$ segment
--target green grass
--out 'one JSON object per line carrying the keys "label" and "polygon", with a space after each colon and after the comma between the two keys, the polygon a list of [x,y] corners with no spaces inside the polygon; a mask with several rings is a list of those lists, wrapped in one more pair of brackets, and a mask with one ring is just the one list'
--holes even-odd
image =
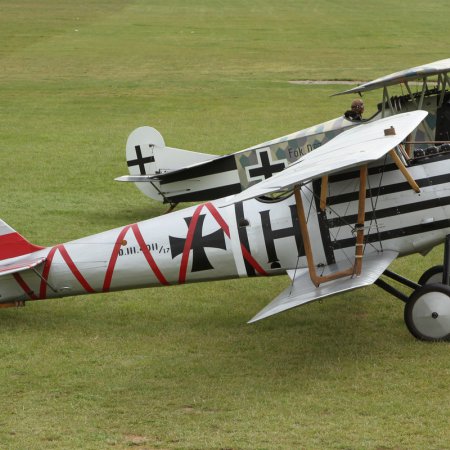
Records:
{"label": "green grass", "polygon": [[[208,449],[213,448],[304,449],[450,449],[449,344],[424,344],[414,340],[403,325],[403,305],[373,286],[285,313],[253,325],[245,322],[287,286],[285,276],[262,280],[238,280],[37,302],[19,310],[0,310],[0,449],[100,449],[117,448]],[[145,198],[135,187],[112,182],[114,177],[127,173],[124,147],[127,136],[136,126],[155,125],[170,146],[223,154],[336,117],[347,109],[350,98],[329,96],[343,86],[295,86],[287,82],[296,79],[344,79],[369,80],[394,71],[448,57],[448,1],[371,2],[311,1],[139,1],[0,1],[0,87],[1,217],[36,244],[50,245],[161,214],[166,208]],[[440,262],[443,250],[438,248],[425,258],[415,256],[394,262],[396,270],[416,280],[427,267]],[[371,94],[365,101],[372,106],[380,99]]]}

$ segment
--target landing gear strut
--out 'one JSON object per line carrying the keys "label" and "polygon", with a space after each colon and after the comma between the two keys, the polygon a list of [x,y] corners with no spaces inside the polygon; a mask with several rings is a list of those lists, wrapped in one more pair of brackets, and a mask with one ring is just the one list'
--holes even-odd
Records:
{"label": "landing gear strut", "polygon": [[375,284],[396,297],[405,302],[404,316],[405,324],[412,335],[418,339],[425,341],[450,341],[450,235],[448,235],[445,242],[444,259],[444,264],[432,267],[424,272],[417,284],[388,270],[382,274],[414,290],[409,297],[382,279],[378,279]]}

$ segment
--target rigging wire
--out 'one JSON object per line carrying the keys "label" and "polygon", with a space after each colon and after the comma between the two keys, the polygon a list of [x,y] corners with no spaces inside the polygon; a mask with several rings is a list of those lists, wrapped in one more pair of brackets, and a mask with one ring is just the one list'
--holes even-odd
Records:
{"label": "rigging wire", "polygon": [[[341,217],[333,208],[328,205],[327,204],[325,212],[328,209],[334,213],[344,224],[344,225],[340,225],[338,231],[334,237],[329,229],[330,235],[333,239],[333,243],[337,242],[338,235],[340,230],[344,226],[349,226],[353,233],[355,229],[354,225],[348,222]],[[305,184],[305,188],[309,190],[314,198],[321,200],[320,199],[318,194],[317,194],[307,186]],[[351,258],[352,257],[349,257],[345,251],[343,251],[344,255],[350,264],[354,263],[353,262]],[[351,202],[348,202],[345,213],[346,216]]]}

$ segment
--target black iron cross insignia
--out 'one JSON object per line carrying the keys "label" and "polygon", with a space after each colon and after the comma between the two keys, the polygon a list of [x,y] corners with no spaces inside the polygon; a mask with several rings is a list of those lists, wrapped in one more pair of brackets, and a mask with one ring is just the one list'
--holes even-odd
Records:
{"label": "black iron cross insignia", "polygon": [[[194,231],[193,240],[191,245],[191,249],[193,253],[192,272],[202,271],[212,269],[214,268],[208,260],[205,250],[206,247],[226,250],[226,246],[224,232],[221,228],[214,232],[206,236],[202,236],[202,231],[205,215],[199,215],[197,225]],[[172,259],[183,253],[186,240],[185,238],[181,238],[170,236],[169,237]],[[189,227],[192,217],[184,218],[184,219],[189,229]]]}
{"label": "black iron cross insignia", "polygon": [[154,157],[153,156],[143,157],[142,154],[141,148],[139,145],[135,146],[136,155],[136,159],[127,161],[127,165],[128,167],[135,166],[139,166],[141,176],[146,174],[145,167],[145,163],[150,163],[155,161]]}
{"label": "black iron cross insignia", "polygon": [[286,166],[285,162],[280,162],[272,164],[271,154],[269,150],[265,150],[263,151],[257,152],[258,158],[258,164],[251,166],[246,168],[248,176],[248,181],[255,181],[257,180],[262,181],[271,177],[275,173],[282,171]]}

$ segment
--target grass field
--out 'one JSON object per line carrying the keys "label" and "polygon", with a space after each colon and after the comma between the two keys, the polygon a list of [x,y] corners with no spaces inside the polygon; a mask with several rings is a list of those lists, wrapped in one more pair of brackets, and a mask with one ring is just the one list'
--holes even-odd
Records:
{"label": "grass field", "polygon": [[[288,278],[238,280],[36,302],[22,309],[0,310],[0,449],[294,449],[450,449],[450,344],[425,344],[412,339],[403,323],[403,305],[374,287],[349,293],[248,326],[245,322],[286,287]],[[339,0],[260,0],[122,1],[0,0],[0,86],[1,218],[37,245],[51,245],[161,214],[166,208],[147,199],[133,186],[113,182],[113,178],[127,173],[124,148],[127,135],[138,126],[149,124],[160,130],[168,145],[212,153],[226,153],[336,117],[346,109],[351,98],[328,96],[346,87],[334,85],[291,85],[289,80],[368,80],[405,68],[449,57],[447,25],[450,6],[446,0],[350,3]],[[395,269],[415,280],[428,267],[441,262],[442,251],[439,247],[426,257],[412,257],[395,262]],[[372,106],[379,98],[369,95],[366,102]]]}

